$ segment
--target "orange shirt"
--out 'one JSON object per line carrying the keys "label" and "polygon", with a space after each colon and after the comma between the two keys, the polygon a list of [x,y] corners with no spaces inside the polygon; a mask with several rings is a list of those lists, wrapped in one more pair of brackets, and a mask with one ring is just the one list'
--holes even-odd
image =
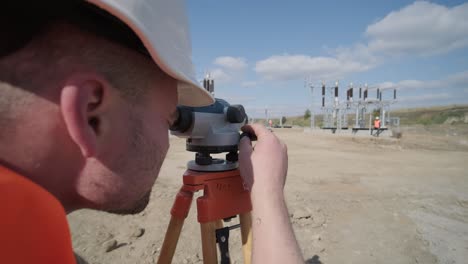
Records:
{"label": "orange shirt", "polygon": [[375,120],[374,123],[374,128],[380,128],[380,120]]}
{"label": "orange shirt", "polygon": [[54,263],[67,264],[76,263],[72,247],[71,238],[66,216],[65,210],[56,198],[44,189],[28,179],[0,166],[0,263],[28,264],[32,263],[37,264]]}

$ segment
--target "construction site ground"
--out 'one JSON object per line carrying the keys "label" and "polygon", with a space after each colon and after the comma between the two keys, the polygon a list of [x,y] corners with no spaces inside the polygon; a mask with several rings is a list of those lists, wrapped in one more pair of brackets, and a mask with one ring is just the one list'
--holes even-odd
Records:
{"label": "construction site ground", "polygon": [[[401,128],[402,137],[398,139],[390,137],[390,130],[378,138],[369,136],[366,131],[360,131],[354,137],[350,131],[333,134],[329,131],[314,130],[298,128],[273,130],[288,145],[289,159],[289,170],[285,191],[291,221],[304,256],[306,263],[467,263],[468,255],[468,126],[439,126],[429,127],[420,126]],[[153,190],[150,203],[145,211],[136,215],[122,216],[88,210],[80,210],[69,215],[74,249],[84,263],[155,263],[159,254],[166,228],[170,218],[169,212],[175,195],[180,187],[187,160],[193,159],[193,153],[185,152],[185,141],[171,136],[171,147]],[[196,206],[194,203],[185,223],[173,263],[202,263],[200,229],[196,219]],[[239,230],[233,230],[230,239],[230,246],[233,263],[242,263],[242,257]]]}

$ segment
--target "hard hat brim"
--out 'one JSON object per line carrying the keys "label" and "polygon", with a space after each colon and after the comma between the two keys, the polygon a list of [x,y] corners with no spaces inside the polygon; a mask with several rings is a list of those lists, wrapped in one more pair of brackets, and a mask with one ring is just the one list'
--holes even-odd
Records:
{"label": "hard hat brim", "polygon": [[105,10],[125,23],[140,39],[148,51],[154,61],[164,72],[178,81],[178,103],[182,105],[193,106],[206,106],[215,102],[213,96],[198,83],[195,77],[193,65],[191,59],[191,43],[188,31],[188,22],[186,18],[185,9],[181,1],[145,0],[87,0],[88,2],[97,6]]}

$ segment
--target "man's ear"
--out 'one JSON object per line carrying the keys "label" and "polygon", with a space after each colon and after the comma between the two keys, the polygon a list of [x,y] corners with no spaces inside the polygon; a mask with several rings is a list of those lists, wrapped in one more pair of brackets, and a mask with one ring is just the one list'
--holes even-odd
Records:
{"label": "man's ear", "polygon": [[99,134],[100,126],[99,110],[102,105],[105,87],[105,83],[95,78],[84,78],[86,79],[74,80],[66,83],[62,88],[60,102],[61,111],[65,124],[72,139],[79,147],[84,157],[91,157],[96,155],[97,147],[97,138]]}

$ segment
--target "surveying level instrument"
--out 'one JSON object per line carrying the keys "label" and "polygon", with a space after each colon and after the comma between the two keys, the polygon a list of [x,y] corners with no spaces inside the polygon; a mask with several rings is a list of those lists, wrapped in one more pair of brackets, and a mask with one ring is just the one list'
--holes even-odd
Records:
{"label": "surveying level instrument", "polygon": [[[249,191],[245,189],[238,168],[238,146],[240,138],[239,129],[247,123],[248,118],[242,105],[232,105],[221,99],[216,99],[214,104],[206,107],[195,107],[177,106],[178,119],[170,129],[172,134],[186,139],[186,151],[195,152],[195,159],[188,162],[186,171],[183,176],[183,184],[175,199],[171,212],[171,219],[167,229],[159,258],[157,263],[171,263],[180,235],[184,221],[188,214],[195,192],[203,190],[203,195],[197,199],[198,222],[200,222],[203,257],[203,262],[213,264],[218,263],[218,256],[216,247],[218,243],[221,263],[226,264],[230,263],[228,238],[230,230],[240,227],[241,231],[243,254],[245,263],[251,263],[252,234],[251,229],[251,213],[252,208]],[[227,222],[238,215],[240,224],[235,226],[225,227],[223,221]],[[225,159],[213,158],[210,154],[218,154],[227,153]]]}

